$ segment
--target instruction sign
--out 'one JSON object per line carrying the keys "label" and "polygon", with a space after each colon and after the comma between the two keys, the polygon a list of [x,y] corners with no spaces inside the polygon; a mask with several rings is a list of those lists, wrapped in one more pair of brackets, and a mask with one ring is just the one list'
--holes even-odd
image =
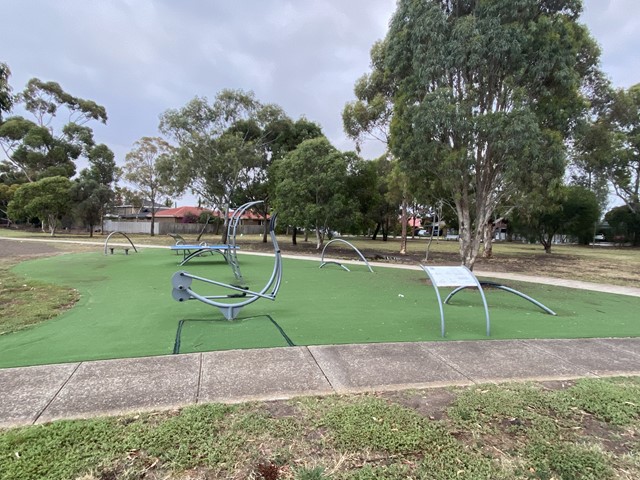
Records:
{"label": "instruction sign", "polygon": [[424,266],[422,267],[436,286],[443,287],[475,287],[478,285],[478,281],[470,270],[463,266]]}

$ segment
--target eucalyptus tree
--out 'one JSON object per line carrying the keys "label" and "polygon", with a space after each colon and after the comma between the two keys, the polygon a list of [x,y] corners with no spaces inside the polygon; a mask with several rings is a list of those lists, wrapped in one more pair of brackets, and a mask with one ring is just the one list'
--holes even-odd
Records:
{"label": "eucalyptus tree", "polygon": [[72,183],[68,178],[61,176],[47,177],[37,181],[23,184],[14,193],[8,205],[8,213],[10,217],[15,219],[37,217],[42,223],[43,230],[47,226],[52,237],[54,236],[58,222],[62,217],[69,214],[72,208],[72,200],[70,194]]}
{"label": "eucalyptus tree", "polygon": [[[274,195],[276,185],[270,173],[270,168],[274,161],[281,159],[304,141],[322,136],[321,127],[316,123],[302,117],[295,121],[286,116],[279,116],[263,127],[262,131],[264,135],[261,144],[264,148],[259,167],[253,170],[247,181],[236,190],[233,201],[238,204],[262,199],[263,203],[257,205],[256,210],[266,218],[271,206],[271,200]],[[268,227],[268,222],[265,222],[263,232],[263,242],[267,243]],[[297,230],[293,228],[294,234]]]}
{"label": "eucalyptus tree", "polygon": [[112,203],[115,197],[114,186],[120,170],[116,167],[113,152],[106,145],[100,144],[91,150],[88,155],[89,167],[81,171],[71,190],[71,195],[74,201],[74,207],[75,216],[81,220],[84,224],[89,226],[90,237],[93,237],[94,227],[98,225],[102,226],[102,220],[107,209]]}
{"label": "eucalyptus tree", "polygon": [[68,93],[56,82],[44,82],[36,78],[32,78],[21,93],[15,97],[16,103],[33,116],[33,121],[20,116],[10,117],[0,124],[0,146],[5,154],[4,165],[30,182],[49,176],[64,176],[70,178],[76,173],[75,161],[82,156],[87,157],[95,145],[92,129],[87,125],[91,120],[106,124],[107,118],[106,109],[93,101],[75,97]]}
{"label": "eucalyptus tree", "polygon": [[[389,147],[389,136],[390,124],[393,113],[393,97],[395,90],[393,81],[385,65],[386,41],[377,41],[370,50],[371,66],[371,71],[358,79],[354,87],[355,100],[347,103],[344,108],[342,115],[344,132],[356,143],[356,149],[359,153],[363,141],[374,140],[385,145],[385,155],[390,156]],[[393,193],[392,197],[387,195],[387,202],[391,201],[401,206],[401,239],[400,254],[406,254],[407,230],[407,213],[410,183],[406,174],[400,168],[393,168],[394,177],[386,184],[394,187],[387,193]],[[383,228],[383,241],[387,239],[385,228]]]}
{"label": "eucalyptus tree", "polygon": [[394,154],[411,169],[433,172],[442,188],[453,199],[460,229],[460,256],[463,264],[472,268],[478,255],[483,232],[500,202],[527,191],[533,185],[545,185],[564,175],[565,141],[586,104],[579,88],[592,80],[597,71],[598,49],[585,27],[577,22],[582,8],[579,0],[519,0],[515,6],[512,0],[399,0],[386,40],[385,64],[397,89],[394,98],[394,115],[391,126],[391,143]]}
{"label": "eucalyptus tree", "polygon": [[622,89],[615,92],[609,118],[609,124],[611,128],[609,155],[604,164],[607,178],[612,185],[617,196],[624,201],[628,208],[634,213],[640,213],[640,84],[636,84],[627,90]]}
{"label": "eucalyptus tree", "polygon": [[134,143],[134,147],[126,156],[126,160],[123,169],[123,178],[134,186],[139,191],[143,198],[151,203],[151,236],[155,235],[155,214],[156,206],[161,204],[160,200],[164,196],[170,196],[176,194],[176,187],[172,180],[174,169],[174,161],[175,149],[166,141],[157,137],[143,137]]}
{"label": "eucalyptus tree", "polygon": [[389,128],[393,112],[393,105],[394,85],[385,64],[386,43],[382,41],[377,41],[370,50],[371,66],[371,72],[364,75],[357,80],[354,87],[355,100],[347,103],[342,112],[343,127],[345,132],[356,144],[356,149],[359,153],[363,141],[374,140],[383,143],[387,148],[389,143]]}
{"label": "eucalyptus tree", "polygon": [[[211,103],[205,98],[195,97],[182,108],[168,110],[161,115],[160,128],[162,133],[177,142],[176,163],[179,169],[175,183],[183,189],[188,188],[214,210],[223,211],[226,225],[230,203],[236,192],[260,171],[267,151],[266,147],[269,141],[267,126],[287,117],[281,108],[271,104],[263,104],[256,100],[253,93],[236,90],[223,90],[216,95],[215,100]],[[224,228],[223,237],[227,234]]]}
{"label": "eucalyptus tree", "polygon": [[11,111],[13,105],[14,97],[12,94],[12,89],[9,83],[9,78],[11,74],[11,71],[6,63],[0,62],[0,125],[3,121],[3,114]]}
{"label": "eucalyptus tree", "polygon": [[546,253],[551,253],[554,237],[558,234],[562,234],[575,237],[579,243],[587,244],[593,239],[595,222],[599,219],[600,209],[595,193],[585,187],[578,185],[563,185],[556,189],[554,195],[547,196],[546,202],[528,206],[515,212],[511,218],[511,226],[514,232],[522,235],[532,241],[539,241]]}
{"label": "eucalyptus tree", "polygon": [[324,137],[318,137],[303,142],[294,150],[273,163],[272,167],[276,185],[274,204],[282,220],[288,224],[315,230],[317,250],[321,249],[327,232],[339,225],[355,210],[356,203],[348,190],[348,181],[349,163],[354,159],[353,155],[340,152]]}
{"label": "eucalyptus tree", "polygon": [[0,219],[4,219],[10,224],[12,221],[8,214],[8,203],[12,200],[13,196],[20,185],[16,183],[10,184],[0,183]]}
{"label": "eucalyptus tree", "polygon": [[632,246],[636,247],[640,246],[640,211],[632,212],[628,206],[624,205],[613,208],[604,217],[611,229],[611,238],[618,243],[629,242]]}

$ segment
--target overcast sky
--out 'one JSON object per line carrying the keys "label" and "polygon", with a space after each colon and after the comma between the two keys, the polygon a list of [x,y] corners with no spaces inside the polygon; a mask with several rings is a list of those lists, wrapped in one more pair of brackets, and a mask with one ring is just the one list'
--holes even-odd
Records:
{"label": "overcast sky", "polygon": [[[181,0],[4,0],[2,7],[3,22],[0,31],[0,61],[8,64],[12,72],[10,83],[15,91],[20,91],[31,77],[57,82],[70,94],[95,101],[106,108],[109,118],[107,126],[93,125],[97,142],[108,144],[120,164],[134,142],[141,137],[158,135],[158,116],[168,108],[179,108],[195,96],[213,97],[223,88],[252,90],[261,102],[279,104],[293,120],[303,115],[321,125],[324,132],[337,148],[348,151],[354,147],[342,131],[341,113],[345,103],[353,99],[353,83],[369,69],[369,50],[375,41],[384,37],[395,6],[395,0]],[[602,48],[601,66],[616,87],[627,87],[640,82],[640,0],[585,0],[583,19]],[[374,157],[382,150],[372,144],[364,147],[363,156]]]}

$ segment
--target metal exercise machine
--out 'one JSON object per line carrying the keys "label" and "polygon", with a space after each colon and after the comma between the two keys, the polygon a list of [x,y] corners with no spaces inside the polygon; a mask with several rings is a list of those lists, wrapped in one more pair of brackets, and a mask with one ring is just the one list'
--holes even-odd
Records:
{"label": "metal exercise machine", "polygon": [[[282,276],[282,263],[281,254],[274,230],[277,219],[277,213],[270,218],[269,231],[274,250],[274,264],[271,276],[263,288],[259,291],[250,290],[248,287],[229,284],[194,275],[184,271],[177,271],[172,278],[172,284],[173,288],[172,295],[174,299],[180,302],[194,299],[218,308],[227,320],[234,320],[243,307],[261,299],[275,300],[281,284]],[[262,202],[252,202],[244,205],[234,212],[228,231],[233,235],[227,257],[237,280],[244,282],[235,252],[236,248],[235,239],[238,223],[243,213],[251,206]],[[207,296],[198,294],[192,287],[193,280],[229,289],[232,293],[220,295]]]}

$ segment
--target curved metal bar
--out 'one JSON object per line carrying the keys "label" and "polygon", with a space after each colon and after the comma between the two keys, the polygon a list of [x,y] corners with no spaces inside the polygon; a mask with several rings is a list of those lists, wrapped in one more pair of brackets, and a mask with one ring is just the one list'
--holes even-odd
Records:
{"label": "curved metal bar", "polygon": [[[527,300],[540,308],[547,313],[553,316],[558,316],[555,312],[540,302],[525,294],[510,287],[504,285],[498,284],[491,282],[480,282],[480,284],[503,290],[514,294],[518,296]],[[458,287],[449,294],[443,303],[448,303],[450,298],[457,293],[468,287]]]}
{"label": "curved metal bar", "polygon": [[321,268],[325,265],[329,263],[336,264],[346,269],[346,271],[351,271],[339,262],[335,261],[324,261],[324,255],[327,248],[331,244],[336,242],[340,242],[345,244],[352,248],[359,256],[366,265],[370,272],[374,273],[370,265],[366,259],[358,249],[354,245],[347,241],[342,239],[333,239],[328,242],[324,247],[321,254],[321,264],[319,268]]}
{"label": "curved metal bar", "polygon": [[[217,253],[221,254],[228,264],[228,257],[224,251],[226,250],[230,250],[230,247],[226,249],[227,245],[221,246],[209,246],[187,245],[182,246],[178,245],[171,248],[175,250],[181,250],[179,249],[190,251],[184,257],[182,262],[178,265],[182,266],[189,262],[192,259],[207,253],[213,255]],[[176,247],[186,247],[184,248],[174,248]],[[192,248],[185,248],[190,247]]]}
{"label": "curved metal bar", "polygon": [[[443,305],[438,286],[453,286],[460,283],[453,283],[456,282],[466,283],[465,287],[457,287],[454,292],[470,286],[477,287],[481,296],[485,312],[486,324],[486,335],[490,337],[490,319],[487,301],[480,283],[471,270],[464,266],[456,267],[451,267],[451,269],[462,269],[461,271],[466,273],[463,278],[438,278],[436,269],[445,269],[448,267],[428,267],[419,265],[428,276],[436,293],[437,298],[440,310],[441,322],[441,336],[444,337],[445,335],[444,314]],[[446,304],[451,294],[444,301]]]}
{"label": "curved metal bar", "polygon": [[334,264],[339,266],[343,269],[348,272],[350,272],[350,270],[344,265],[336,261],[325,261],[323,262],[322,262],[319,268],[323,268],[326,264]]}
{"label": "curved metal bar", "polygon": [[111,237],[115,234],[120,234],[124,236],[129,242],[136,253],[138,253],[138,252],[135,246],[129,237],[123,232],[118,231],[114,231],[109,234],[105,240],[104,248],[104,252],[105,256],[107,254],[108,246],[108,242]]}
{"label": "curved metal bar", "polygon": [[256,205],[264,202],[260,200],[256,201],[248,202],[242,205],[235,210],[232,215],[227,228],[227,244],[230,248],[228,254],[227,261],[231,267],[235,277],[238,281],[242,282],[244,281],[242,275],[236,253],[236,242],[237,228],[244,213],[250,208]]}
{"label": "curved metal bar", "polygon": [[[176,272],[172,278],[173,290],[172,294],[174,299],[181,302],[186,300],[195,299],[218,308],[228,321],[236,318],[241,308],[261,298],[265,298],[274,301],[279,290],[282,278],[282,265],[281,252],[275,234],[275,227],[277,219],[277,214],[273,214],[270,221],[269,232],[274,248],[275,257],[273,270],[269,279],[263,288],[259,291],[253,291],[237,286],[190,274],[185,271]],[[192,280],[196,280],[222,287],[240,293],[216,296],[204,296],[197,293],[191,288]],[[243,300],[234,303],[220,302],[216,300],[231,300],[239,298]]]}
{"label": "curved metal bar", "polygon": [[445,328],[444,315],[443,304],[439,290],[437,284],[429,271],[423,267],[422,267],[425,272],[429,277],[436,293],[440,313],[441,325],[441,336],[444,337],[445,335]]}

